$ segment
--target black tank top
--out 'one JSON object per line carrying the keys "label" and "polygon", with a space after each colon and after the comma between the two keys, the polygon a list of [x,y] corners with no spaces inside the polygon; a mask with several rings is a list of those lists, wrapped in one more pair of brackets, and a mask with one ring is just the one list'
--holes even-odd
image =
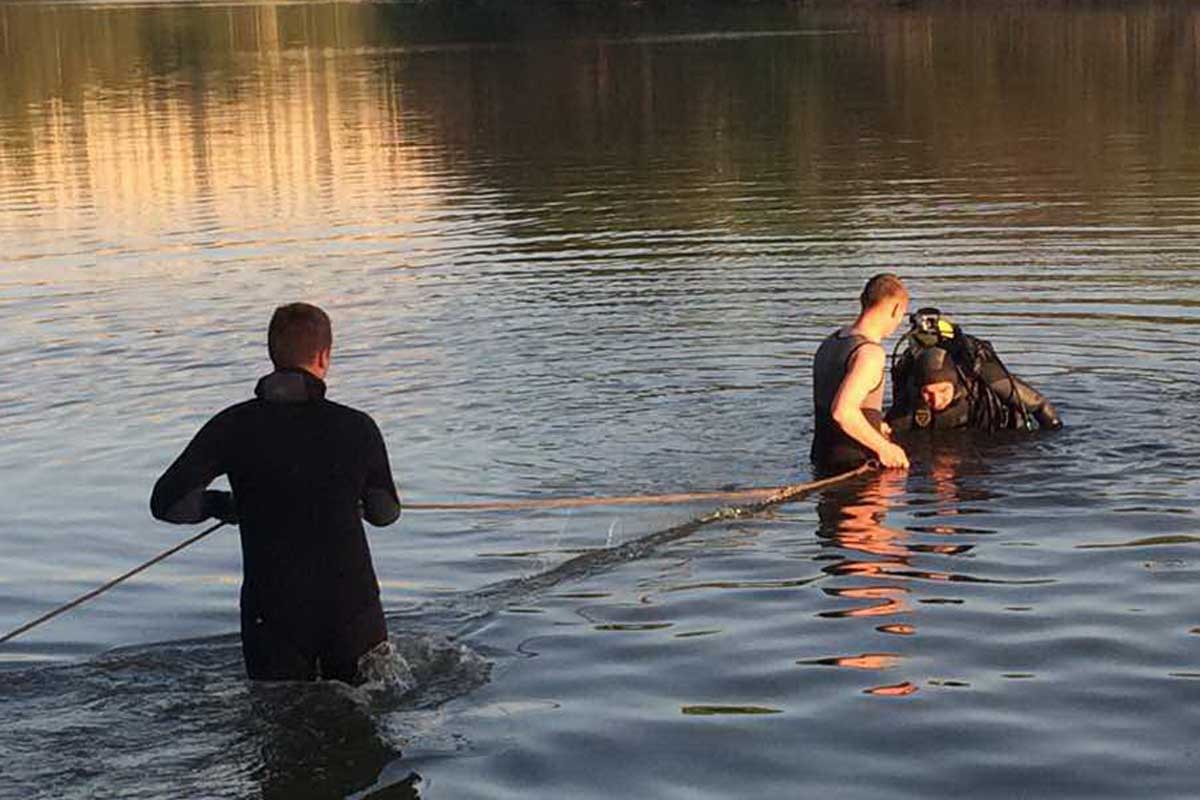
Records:
{"label": "black tank top", "polygon": [[[861,347],[878,345],[866,337],[843,328],[827,337],[819,347],[813,363],[814,435],[811,452],[812,461],[823,469],[852,468],[874,456],[873,452],[865,448],[842,430],[832,417],[833,402],[846,376],[850,360]],[[878,384],[867,394],[860,407],[869,423],[877,430],[881,430],[884,381],[882,372]]]}

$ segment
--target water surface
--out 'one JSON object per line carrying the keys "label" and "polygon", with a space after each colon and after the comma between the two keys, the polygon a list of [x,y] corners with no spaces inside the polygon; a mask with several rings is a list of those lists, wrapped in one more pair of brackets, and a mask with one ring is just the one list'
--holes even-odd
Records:
{"label": "water surface", "polygon": [[247,396],[266,367],[265,322],[277,303],[303,298],[327,307],[336,325],[331,397],[369,410],[381,425],[405,499],[420,501],[669,491],[807,480],[812,354],[822,335],[851,317],[864,278],[886,268],[984,338],[1061,409],[1068,427],[1056,435],[917,443],[911,473],[868,477],[759,517],[713,525],[627,562],[521,585],[584,551],[625,543],[707,511],[709,505],[509,514],[414,514],[370,536],[394,639],[407,673],[389,688],[253,687],[243,680],[236,631],[240,564],[235,533],[225,530],[80,609],[0,649],[0,795],[18,797],[642,796],[1037,797],[1191,797],[1200,690],[1195,395],[1200,386],[1200,284],[1194,252],[1200,228],[1200,19],[1192,8],[821,10],[786,8],[463,13],[426,5],[0,4],[0,352],[7,374],[0,386],[0,626],[7,630],[143,560],[189,533],[150,521],[145,505],[154,479],[208,415]]}

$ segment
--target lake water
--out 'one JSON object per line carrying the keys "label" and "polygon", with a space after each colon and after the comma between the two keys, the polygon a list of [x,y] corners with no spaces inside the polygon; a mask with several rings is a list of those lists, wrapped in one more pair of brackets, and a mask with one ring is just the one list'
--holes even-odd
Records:
{"label": "lake water", "polygon": [[0,3],[0,629],[7,631],[190,535],[148,517],[152,482],[208,415],[247,396],[266,367],[264,327],[274,305],[303,298],[328,308],[336,326],[330,397],[369,410],[384,432],[404,498],[413,502],[672,491],[807,481],[812,355],[820,338],[852,317],[863,280],[884,268],[904,276],[918,304],[940,305],[1057,404],[1068,426],[1058,434],[916,443],[910,473],[875,474],[759,516],[714,524],[630,559],[522,583],[579,554],[632,541],[710,510],[711,504],[478,514],[414,512],[370,537],[398,657],[373,688],[249,685],[236,636],[240,559],[235,531],[224,529],[104,596],[0,648],[0,796],[17,798],[636,797],[1196,797],[1200,709],[1200,585],[1196,405],[1200,382],[1200,11],[1187,5],[816,10],[799,7],[449,10],[440,5]]}

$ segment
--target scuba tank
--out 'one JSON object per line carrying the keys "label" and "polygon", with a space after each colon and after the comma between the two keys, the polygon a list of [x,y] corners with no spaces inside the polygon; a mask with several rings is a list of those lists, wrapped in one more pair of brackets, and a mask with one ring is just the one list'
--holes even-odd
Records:
{"label": "scuba tank", "polygon": [[[963,341],[960,327],[934,307],[924,307],[909,315],[910,326],[897,343],[891,355],[890,369],[892,380],[892,408],[912,409],[917,403],[918,387],[912,385],[914,367],[921,354],[933,347],[941,347],[955,356],[953,351]],[[925,421],[919,420],[921,428],[928,424],[928,409],[924,409],[926,413]],[[959,365],[959,360],[955,358],[955,365]]]}
{"label": "scuba tank", "polygon": [[936,347],[947,351],[954,366],[958,384],[962,387],[968,402],[969,427],[990,430],[1010,428],[1033,430],[1036,426],[1027,409],[1019,401],[1007,402],[998,395],[984,376],[984,366],[993,363],[1010,383],[1012,399],[1018,397],[1016,381],[988,341],[966,334],[961,327],[935,307],[924,307],[910,315],[910,328],[899,340],[891,356],[893,408],[913,415],[917,427],[929,427],[933,421],[933,413],[919,397],[919,387],[913,385],[913,372],[918,358],[929,349]]}
{"label": "scuba tank", "polygon": [[925,307],[910,315],[910,329],[905,336],[912,338],[916,343],[925,348],[937,345],[941,342],[952,340],[961,332],[961,328],[952,321],[949,317],[942,315],[939,309],[932,307]]}

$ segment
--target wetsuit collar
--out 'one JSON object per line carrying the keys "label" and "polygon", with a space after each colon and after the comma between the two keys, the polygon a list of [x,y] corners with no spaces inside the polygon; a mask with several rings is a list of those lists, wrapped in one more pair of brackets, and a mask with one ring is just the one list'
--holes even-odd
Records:
{"label": "wetsuit collar", "polygon": [[256,385],[255,394],[258,398],[271,402],[286,403],[301,403],[325,398],[326,386],[324,382],[305,370],[297,368],[283,368],[261,378]]}

